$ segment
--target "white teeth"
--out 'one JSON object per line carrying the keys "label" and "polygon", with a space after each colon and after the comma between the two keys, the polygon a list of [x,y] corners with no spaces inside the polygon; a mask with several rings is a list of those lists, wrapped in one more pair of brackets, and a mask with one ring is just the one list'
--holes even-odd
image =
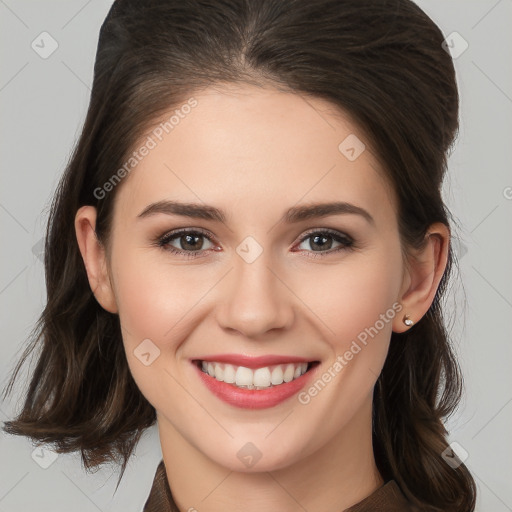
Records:
{"label": "white teeth", "polygon": [[236,379],[235,381],[237,386],[241,386],[245,385],[246,386],[253,385],[253,373],[251,369],[245,367],[239,366],[236,372]]}
{"label": "white teeth", "polygon": [[223,381],[224,371],[224,369],[220,366],[222,365],[214,365],[214,371],[215,371],[214,375],[217,380],[222,381]]}
{"label": "white teeth", "polygon": [[307,371],[308,363],[291,363],[259,368],[254,370],[246,367],[222,363],[201,361],[201,370],[217,380],[232,384],[242,388],[255,389],[263,389],[289,382],[301,376]]}
{"label": "white teeth", "polygon": [[285,382],[289,382],[292,380],[293,380],[295,368],[293,364],[288,364],[286,367],[286,369],[283,375],[283,378]]}
{"label": "white teeth", "polygon": [[278,385],[283,383],[283,371],[281,367],[282,366],[276,366],[273,370],[271,376],[271,383],[274,385]]}
{"label": "white teeth", "polygon": [[257,387],[269,387],[271,383],[271,376],[270,369],[267,367],[263,368],[255,369],[253,376],[253,385]]}
{"label": "white teeth", "polygon": [[224,366],[224,376],[223,381],[227,383],[235,383],[236,379],[236,373],[235,368],[232,366],[234,365],[226,364]]}

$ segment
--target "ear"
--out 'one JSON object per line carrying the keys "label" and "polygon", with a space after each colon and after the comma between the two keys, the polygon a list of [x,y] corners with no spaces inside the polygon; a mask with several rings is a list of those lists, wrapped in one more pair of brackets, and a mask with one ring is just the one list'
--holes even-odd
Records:
{"label": "ear", "polygon": [[79,247],[85,266],[90,286],[95,298],[104,309],[112,313],[117,313],[118,309],[108,271],[105,249],[98,239],[95,232],[96,218],[96,209],[92,206],[83,206],[77,212],[75,218],[75,231]]}
{"label": "ear", "polygon": [[406,314],[415,324],[425,315],[432,303],[447,264],[450,239],[450,230],[444,223],[433,223],[426,233],[424,246],[418,250],[413,250],[407,260],[403,283],[398,301],[402,304],[403,310],[395,318],[393,322],[393,331],[398,333],[403,332],[410,328],[403,320]]}

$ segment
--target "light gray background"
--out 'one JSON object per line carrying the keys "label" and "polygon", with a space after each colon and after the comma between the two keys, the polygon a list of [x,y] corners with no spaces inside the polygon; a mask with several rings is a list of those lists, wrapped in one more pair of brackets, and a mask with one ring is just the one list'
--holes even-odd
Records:
{"label": "light gray background", "polygon": [[[465,376],[466,394],[458,411],[447,423],[451,441],[457,441],[469,454],[466,463],[475,477],[479,491],[477,511],[484,512],[512,511],[512,464],[511,460],[512,392],[511,353],[512,303],[511,238],[512,202],[511,142],[512,126],[512,30],[512,0],[422,0],[417,3],[437,22],[446,36],[457,31],[470,46],[455,61],[462,103],[460,137],[449,162],[449,177],[445,185],[445,198],[460,227],[456,244],[461,270],[447,304],[453,318],[453,336]],[[1,255],[0,274],[0,311],[2,339],[0,347],[0,383],[3,387],[45,300],[44,274],[40,251],[49,202],[83,123],[89,97],[98,32],[112,0],[0,0],[0,127],[1,182],[0,195]],[[78,455],[60,455],[46,470],[37,464],[33,446],[26,439],[0,434],[0,512],[56,511],[140,511],[149,491],[157,463],[162,458],[156,426],[145,433],[117,493],[113,496],[119,470],[105,468],[91,476],[82,471]],[[30,45],[45,30],[60,45],[52,55],[43,60]],[[0,404],[0,419],[11,418],[16,406],[14,400]]]}

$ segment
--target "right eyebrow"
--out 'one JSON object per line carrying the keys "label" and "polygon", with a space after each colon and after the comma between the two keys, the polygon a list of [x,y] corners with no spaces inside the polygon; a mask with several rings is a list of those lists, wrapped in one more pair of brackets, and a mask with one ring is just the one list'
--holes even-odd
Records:
{"label": "right eyebrow", "polygon": [[149,204],[138,216],[138,218],[144,218],[158,213],[179,215],[194,218],[217,221],[225,223],[226,217],[222,211],[212,206],[190,203],[188,203],[167,200]]}

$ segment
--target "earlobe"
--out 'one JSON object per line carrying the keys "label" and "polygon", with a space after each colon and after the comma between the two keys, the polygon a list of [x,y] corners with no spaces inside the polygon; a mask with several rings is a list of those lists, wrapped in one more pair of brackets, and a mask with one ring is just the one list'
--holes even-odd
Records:
{"label": "earlobe", "polygon": [[426,235],[424,246],[419,250],[412,252],[407,263],[406,276],[404,280],[401,295],[398,299],[404,309],[394,320],[393,325],[393,331],[399,333],[409,329],[423,317],[430,307],[435,297],[441,279],[445,271],[448,260],[448,252],[450,240],[450,232],[448,226],[442,223],[434,223],[429,228]]}
{"label": "earlobe", "polygon": [[77,212],[75,218],[75,230],[78,244],[85,267],[91,289],[98,303],[106,310],[112,313],[117,313],[118,310],[108,271],[106,256],[104,248],[98,239],[95,232],[96,218],[96,209],[92,206],[83,206]]}

